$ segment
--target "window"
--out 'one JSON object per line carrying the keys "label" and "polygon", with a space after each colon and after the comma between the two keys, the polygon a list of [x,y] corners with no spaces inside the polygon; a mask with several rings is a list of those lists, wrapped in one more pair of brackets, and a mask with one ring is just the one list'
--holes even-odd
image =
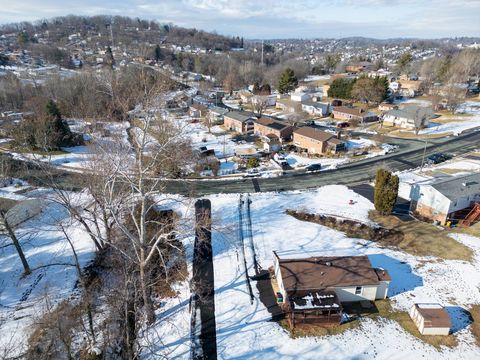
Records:
{"label": "window", "polygon": [[363,287],[360,286],[356,287],[355,292],[356,295],[361,295],[362,293],[362,288]]}

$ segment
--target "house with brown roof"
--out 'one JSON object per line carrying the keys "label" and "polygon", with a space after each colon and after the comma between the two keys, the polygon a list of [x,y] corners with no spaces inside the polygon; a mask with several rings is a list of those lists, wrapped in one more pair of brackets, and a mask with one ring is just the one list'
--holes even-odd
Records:
{"label": "house with brown roof", "polygon": [[273,251],[274,272],[279,291],[277,297],[292,327],[298,322],[302,322],[306,320],[313,322],[340,322],[342,307],[342,303],[368,301],[386,298],[391,278],[386,270],[372,267],[367,256],[328,256],[288,259],[282,259]]}
{"label": "house with brown roof", "polygon": [[270,133],[276,136],[282,141],[286,141],[290,140],[294,129],[294,127],[282,121],[276,120],[272,118],[262,117],[254,122],[254,134],[261,136],[268,136]]}
{"label": "house with brown roof", "polygon": [[412,306],[409,313],[410,316],[413,321],[422,335],[449,335],[451,326],[451,320],[449,315],[445,308],[439,304],[435,303],[417,303]]}
{"label": "house with brown roof", "polygon": [[373,68],[373,64],[370,62],[363,61],[358,63],[347,65],[345,70],[349,73],[357,73],[367,71],[372,69]]}
{"label": "house with brown roof", "polygon": [[310,154],[315,154],[336,153],[345,149],[345,143],[335,135],[312,127],[305,126],[297,129],[293,133],[293,141],[294,145],[301,149],[306,150]]}
{"label": "house with brown roof", "polygon": [[363,109],[359,108],[342,106],[337,106],[333,108],[332,114],[334,118],[339,120],[348,121],[355,120],[353,121],[358,121],[361,123],[377,121],[378,120],[378,116],[372,112],[368,112]]}

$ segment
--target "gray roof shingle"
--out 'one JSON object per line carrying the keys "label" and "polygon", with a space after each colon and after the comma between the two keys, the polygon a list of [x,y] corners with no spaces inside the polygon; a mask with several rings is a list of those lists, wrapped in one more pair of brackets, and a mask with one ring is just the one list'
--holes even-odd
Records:
{"label": "gray roof shingle", "polygon": [[476,173],[465,176],[451,177],[452,178],[443,179],[430,185],[450,200],[455,201],[459,198],[462,197],[480,194],[480,173]]}

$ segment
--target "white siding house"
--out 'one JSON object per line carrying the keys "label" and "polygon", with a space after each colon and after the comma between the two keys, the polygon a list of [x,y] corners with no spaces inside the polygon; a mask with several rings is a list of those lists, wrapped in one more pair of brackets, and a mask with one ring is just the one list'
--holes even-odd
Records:
{"label": "white siding house", "polygon": [[391,278],[386,270],[372,267],[367,256],[321,257],[302,259],[280,259],[274,252],[273,261],[275,276],[280,292],[285,300],[291,295],[299,291],[315,291],[319,292],[333,290],[341,302],[373,301],[386,298]]}
{"label": "white siding house", "polygon": [[428,184],[413,185],[411,191],[410,195],[412,202],[411,208],[422,216],[439,222],[443,224],[456,212],[470,207],[475,203],[480,201],[480,174],[477,173],[465,176],[450,177]]}

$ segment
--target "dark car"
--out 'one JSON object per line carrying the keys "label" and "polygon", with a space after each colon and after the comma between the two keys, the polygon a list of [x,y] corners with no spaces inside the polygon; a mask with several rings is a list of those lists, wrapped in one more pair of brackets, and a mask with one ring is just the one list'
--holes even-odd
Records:
{"label": "dark car", "polygon": [[313,172],[321,170],[321,164],[312,164],[308,166],[305,169],[306,172]]}
{"label": "dark car", "polygon": [[345,128],[350,126],[351,125],[347,122],[342,122],[337,124],[337,128]]}
{"label": "dark car", "polygon": [[427,164],[431,164],[429,165],[441,163],[451,158],[446,154],[440,153],[436,153],[431,155],[427,158]]}

